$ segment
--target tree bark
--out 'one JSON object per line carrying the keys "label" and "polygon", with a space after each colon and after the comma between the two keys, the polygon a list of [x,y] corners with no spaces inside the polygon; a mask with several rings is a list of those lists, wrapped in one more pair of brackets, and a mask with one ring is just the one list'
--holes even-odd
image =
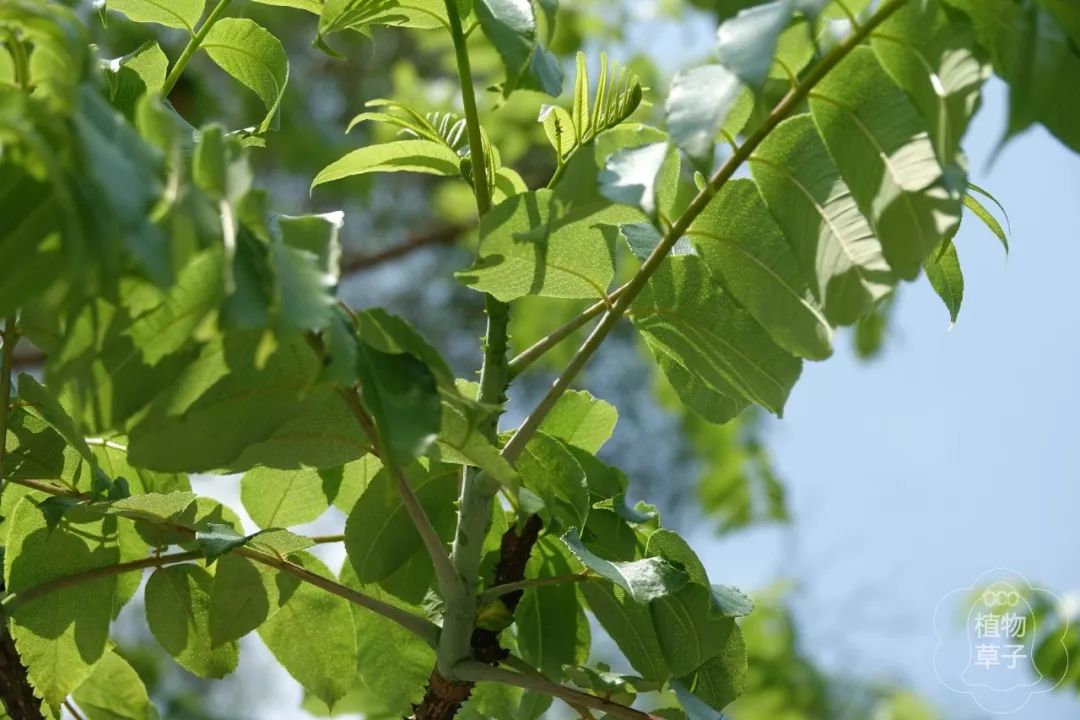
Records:
{"label": "tree bark", "polygon": [[[40,700],[34,694],[28,679],[27,671],[22,662],[6,623],[0,624],[0,700],[11,720],[44,720]],[[0,579],[0,591],[3,591],[3,583]]]}
{"label": "tree bark", "polygon": [[[502,536],[500,548],[500,559],[495,569],[494,586],[524,580],[526,565],[542,528],[542,521],[534,515],[527,518],[519,535],[514,528],[508,529]],[[471,693],[475,683],[450,681],[433,669],[428,682],[422,702],[416,706],[410,720],[452,720]],[[508,652],[499,645],[497,632],[477,627],[471,638],[472,653],[477,660],[496,666],[507,657]],[[500,600],[512,616],[524,592],[519,590],[500,596]]]}

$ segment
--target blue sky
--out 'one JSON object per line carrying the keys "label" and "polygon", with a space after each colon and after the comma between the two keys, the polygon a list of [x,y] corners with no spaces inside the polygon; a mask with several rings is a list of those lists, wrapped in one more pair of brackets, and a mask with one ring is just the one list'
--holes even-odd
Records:
{"label": "blue sky", "polygon": [[[969,698],[953,694],[938,682],[932,670],[934,608],[943,596],[995,567],[1009,567],[1061,594],[1080,589],[1077,524],[1080,495],[1080,429],[1074,418],[1080,395],[1080,330],[1074,293],[1080,253],[1080,160],[1039,128],[1016,139],[990,164],[1006,116],[1006,88],[994,81],[966,142],[974,181],[991,190],[1004,204],[1012,223],[1012,251],[1007,261],[997,240],[972,217],[966,217],[956,241],[967,282],[964,305],[956,325],[950,329],[947,313],[924,279],[903,288],[883,358],[867,364],[856,359],[845,345],[829,362],[808,365],[791,398],[785,418],[774,423],[768,441],[789,489],[796,522],[790,530],[761,530],[716,543],[708,556],[716,577],[757,589],[786,574],[800,578],[793,599],[812,652],[833,669],[910,682],[954,718],[978,716]],[[1080,700],[1063,693],[1036,698],[1012,718],[1050,720],[1077,717]]]}

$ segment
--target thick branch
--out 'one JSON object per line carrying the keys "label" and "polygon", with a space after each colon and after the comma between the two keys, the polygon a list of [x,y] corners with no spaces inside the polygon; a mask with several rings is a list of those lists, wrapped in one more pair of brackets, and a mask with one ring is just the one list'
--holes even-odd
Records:
{"label": "thick branch", "polygon": [[[474,468],[465,468],[458,505],[458,517],[452,551],[453,562],[460,581],[458,592],[444,596],[445,612],[437,659],[437,671],[453,681],[453,669],[459,661],[470,657],[476,610],[476,596],[483,541],[491,515],[493,499],[498,490],[498,484]],[[483,217],[491,208],[489,176],[467,45],[456,0],[445,0],[459,77],[473,169],[473,185],[478,217]],[[502,406],[508,379],[506,357],[508,338],[509,306],[485,294],[486,330],[478,400],[489,405]],[[494,441],[497,431],[498,414],[493,414],[481,430]]]}
{"label": "thick branch", "polygon": [[839,62],[864,41],[876,27],[898,10],[908,0],[889,0],[865,23],[825,55],[811,70],[803,81],[795,87],[781,100],[762,124],[717,171],[667,232],[627,285],[612,308],[608,310],[546,394],[503,448],[502,454],[509,462],[514,462],[557,401],[592,357],[674,246],[712,199],[741,166],[782,121],[788,118],[807,97],[811,91]]}

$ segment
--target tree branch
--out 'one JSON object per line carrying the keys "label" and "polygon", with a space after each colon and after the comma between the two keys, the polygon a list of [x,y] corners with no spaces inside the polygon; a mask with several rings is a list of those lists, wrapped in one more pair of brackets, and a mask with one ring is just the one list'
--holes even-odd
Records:
{"label": "tree branch", "polygon": [[402,257],[422,248],[440,245],[449,245],[455,242],[468,228],[458,225],[449,225],[428,233],[414,236],[397,245],[366,255],[358,255],[345,259],[341,264],[340,272],[344,276],[365,271],[392,260]]}
{"label": "tree branch", "polygon": [[668,231],[631,280],[612,308],[607,311],[544,397],[503,448],[502,454],[510,462],[515,462],[550,410],[595,353],[679,239],[684,235],[693,222],[736,171],[783,120],[788,118],[821,80],[845,57],[865,40],[875,28],[905,4],[908,0],[888,0],[867,21],[831,50],[812,68],[802,83],[791,89],[775,107],[759,128],[721,166]]}
{"label": "tree branch", "polygon": [[477,682],[494,682],[542,693],[562,700],[573,706],[578,706],[602,711],[615,718],[623,718],[629,720],[661,720],[658,716],[643,712],[618,703],[552,682],[538,673],[522,673],[491,666],[474,660],[468,660],[460,663],[455,669],[456,675]]}
{"label": "tree branch", "polygon": [[[424,618],[350,588],[334,580],[320,576],[297,564],[282,558],[246,547],[240,547],[232,551],[253,561],[295,576],[304,581],[389,619],[421,638],[433,648],[438,644],[439,627]],[[44,481],[19,479],[12,482],[50,494],[86,501],[90,498],[82,493]],[[195,539],[195,529],[169,522],[154,523],[173,532]]]}
{"label": "tree branch", "polygon": [[592,319],[601,315],[606,308],[610,308],[626,288],[625,284],[608,295],[604,300],[597,302],[552,332],[518,355],[510,361],[508,367],[510,378],[514,379],[549,350],[574,333]]}
{"label": "tree branch", "polygon": [[30,587],[25,590],[9,594],[0,601],[0,606],[5,614],[9,614],[28,603],[38,598],[63,589],[95,580],[131,572],[201,559],[204,553],[191,551],[159,556],[94,568],[75,574],[58,578]]}
{"label": "tree branch", "polygon": [[[445,612],[437,659],[437,671],[452,681],[454,668],[460,660],[470,657],[476,610],[476,597],[483,540],[490,519],[493,500],[498,490],[496,482],[474,468],[465,467],[458,504],[458,516],[451,557],[460,580],[458,592],[444,596]],[[456,0],[444,0],[453,42],[473,169],[473,185],[478,217],[482,218],[491,208],[489,176],[466,39]],[[479,402],[502,407],[508,380],[506,356],[508,340],[509,306],[486,293],[484,299],[487,326],[484,341],[484,354],[480,377]],[[489,439],[495,440],[499,413],[495,412],[481,429]]]}
{"label": "tree branch", "polygon": [[[406,512],[420,536],[433,563],[441,590],[444,596],[457,590],[460,579],[440,536],[436,530],[414,491],[399,468],[390,463],[388,458],[382,457],[383,462],[392,476]],[[350,388],[340,388],[339,392],[362,429],[377,446],[381,447],[377,426],[360,401],[354,389]]]}
{"label": "tree branch", "polygon": [[200,27],[192,36],[164,80],[160,93],[161,98],[168,97],[193,56],[198,50],[208,33],[228,7],[230,0],[219,0],[219,2],[212,10]]}
{"label": "tree branch", "polygon": [[489,602],[507,594],[526,590],[530,588],[595,581],[601,579],[596,576],[589,574],[587,570],[582,572],[568,575],[532,578],[502,584],[491,587],[480,595],[479,599],[480,605]]}

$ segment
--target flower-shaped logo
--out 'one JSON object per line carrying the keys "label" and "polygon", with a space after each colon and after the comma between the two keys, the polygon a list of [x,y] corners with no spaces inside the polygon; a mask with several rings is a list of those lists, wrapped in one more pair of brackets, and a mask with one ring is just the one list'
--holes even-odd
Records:
{"label": "flower-shaped logo", "polygon": [[958,588],[945,595],[936,606],[933,622],[937,643],[933,660],[935,672],[944,685],[955,692],[968,695],[981,710],[990,714],[1005,715],[1018,712],[1034,695],[1052,691],[1068,673],[1068,648],[1065,642],[1069,619],[1062,600],[1046,589],[1034,587],[1021,573],[1006,569],[995,569],[982,574],[970,586]]}

